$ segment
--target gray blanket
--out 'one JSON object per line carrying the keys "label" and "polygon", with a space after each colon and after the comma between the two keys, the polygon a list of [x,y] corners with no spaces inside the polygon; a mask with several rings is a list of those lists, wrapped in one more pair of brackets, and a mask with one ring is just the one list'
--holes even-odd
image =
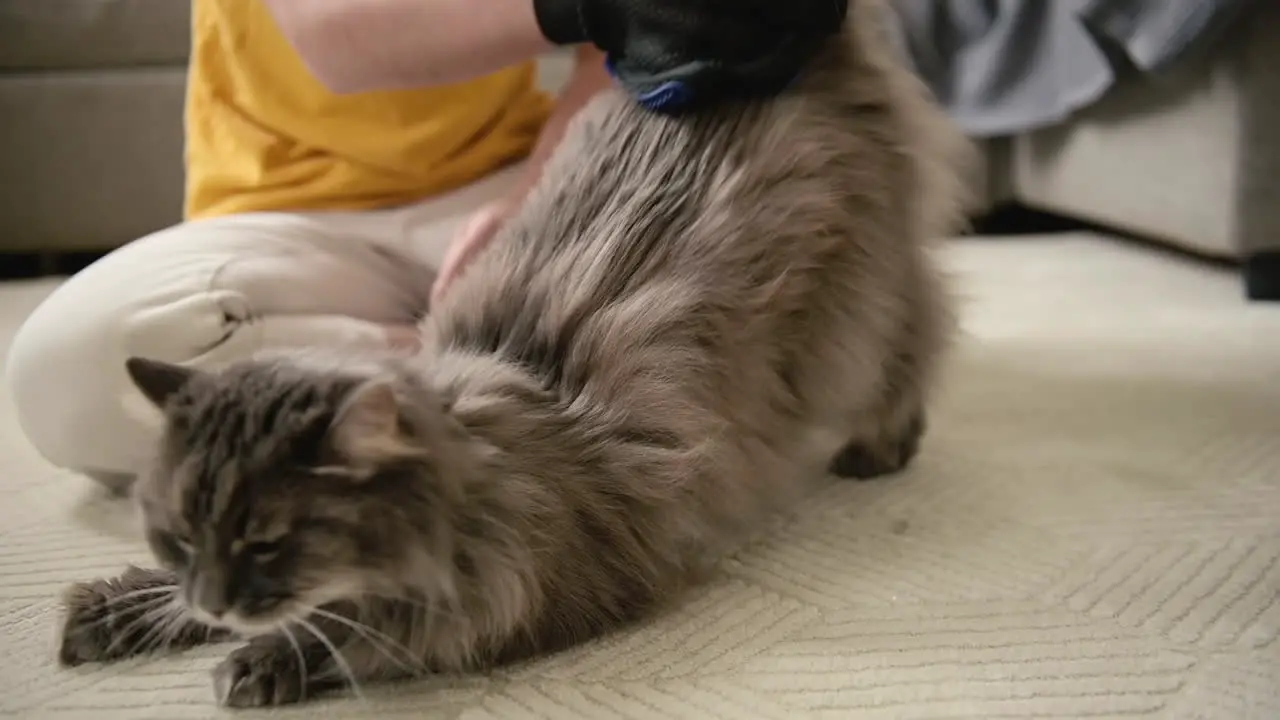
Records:
{"label": "gray blanket", "polygon": [[1116,80],[1117,63],[1125,63],[1147,73],[1162,73],[1213,42],[1252,0],[894,0],[901,48],[960,126],[974,136],[985,137],[1019,133],[1058,122],[1098,99]]}

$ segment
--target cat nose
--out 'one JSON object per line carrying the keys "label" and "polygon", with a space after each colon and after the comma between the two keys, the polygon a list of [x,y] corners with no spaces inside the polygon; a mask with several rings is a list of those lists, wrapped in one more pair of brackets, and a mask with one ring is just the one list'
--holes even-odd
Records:
{"label": "cat nose", "polygon": [[217,580],[206,575],[202,575],[195,580],[192,596],[192,605],[216,619],[220,619],[229,609],[230,604],[228,600],[225,585]]}

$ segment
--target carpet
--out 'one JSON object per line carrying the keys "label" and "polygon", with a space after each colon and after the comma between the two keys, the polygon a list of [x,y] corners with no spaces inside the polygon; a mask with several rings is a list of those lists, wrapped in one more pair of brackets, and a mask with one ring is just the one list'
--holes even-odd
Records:
{"label": "carpet", "polygon": [[[944,252],[963,294],[964,337],[950,367],[923,452],[909,471],[886,482],[835,485],[768,528],[679,609],[601,642],[485,677],[435,680],[366,690],[364,698],[327,700],[279,712],[280,717],[335,718],[414,717],[452,719],[525,718],[788,720],[854,718],[1280,718],[1280,307],[1243,303],[1237,279],[1230,273],[1086,234],[1048,237],[959,241]],[[0,713],[38,718],[215,718],[207,672],[226,647],[113,666],[60,670],[53,664],[58,592],[65,585],[148,560],[122,504],[99,496],[84,479],[49,468],[24,444],[6,397],[0,403],[0,498]],[[0,337],[5,339],[50,286],[40,282],[0,285]]]}

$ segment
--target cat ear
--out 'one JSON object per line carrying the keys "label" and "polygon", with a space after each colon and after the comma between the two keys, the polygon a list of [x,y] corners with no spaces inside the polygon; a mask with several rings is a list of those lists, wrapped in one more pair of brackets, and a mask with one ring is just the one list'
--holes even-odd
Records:
{"label": "cat ear", "polygon": [[365,382],[350,393],[336,414],[330,429],[330,443],[345,461],[367,472],[386,462],[422,455],[422,449],[413,444],[402,429],[399,399],[391,382],[383,379],[376,379]]}
{"label": "cat ear", "polygon": [[135,386],[151,403],[158,407],[163,407],[171,396],[184,387],[198,371],[179,365],[138,357],[129,357],[125,363],[126,371]]}

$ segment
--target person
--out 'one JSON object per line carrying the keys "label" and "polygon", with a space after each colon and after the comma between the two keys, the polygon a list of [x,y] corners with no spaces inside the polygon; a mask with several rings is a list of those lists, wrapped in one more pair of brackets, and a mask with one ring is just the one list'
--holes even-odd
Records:
{"label": "person", "polygon": [[[845,16],[845,0],[369,0],[193,0],[192,46],[185,114],[186,178],[183,222],[126,244],[65,281],[29,316],[13,340],[5,370],[20,425],[37,451],[51,463],[123,489],[143,463],[159,430],[123,367],[129,355],[201,367],[216,367],[268,348],[347,345],[414,350],[417,322],[520,203],[573,115],[597,93],[614,83],[654,113],[679,113],[728,98],[779,93]],[[566,85],[554,99],[537,89],[535,58],[556,47],[571,47],[576,61]]]}

